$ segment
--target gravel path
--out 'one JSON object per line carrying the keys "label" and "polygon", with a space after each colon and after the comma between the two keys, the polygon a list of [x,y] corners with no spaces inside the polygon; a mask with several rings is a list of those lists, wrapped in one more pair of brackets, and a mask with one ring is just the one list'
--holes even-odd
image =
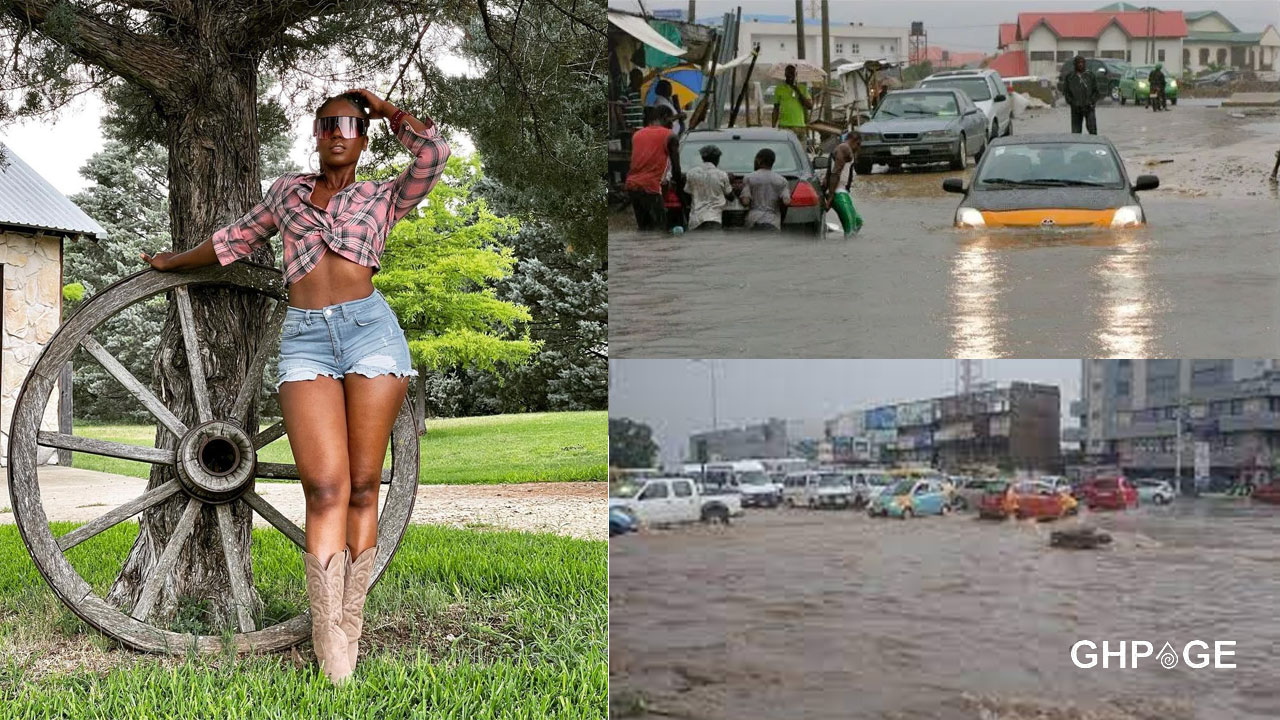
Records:
{"label": "gravel path", "polygon": [[[423,485],[418,488],[412,523],[444,525],[461,528],[491,528],[550,533],[589,539],[607,539],[607,484],[600,482],[567,482],[499,485]],[[40,469],[40,484],[45,510],[50,520],[86,522],[139,495],[145,490],[146,480],[73,468],[47,466]],[[259,482],[256,491],[293,521],[302,526],[305,518],[305,505],[301,485],[293,483]],[[0,523],[11,525],[14,521],[6,482],[0,489]],[[255,514],[255,523],[263,527],[268,524]]]}

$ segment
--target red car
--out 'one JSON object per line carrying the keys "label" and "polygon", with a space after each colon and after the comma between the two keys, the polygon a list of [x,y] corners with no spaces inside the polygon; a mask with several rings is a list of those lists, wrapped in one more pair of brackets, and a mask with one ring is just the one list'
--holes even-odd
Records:
{"label": "red car", "polygon": [[1090,510],[1105,509],[1121,510],[1137,507],[1139,503],[1137,489],[1122,476],[1121,477],[1095,478],[1087,483],[1085,489],[1085,504]]}
{"label": "red car", "polygon": [[1011,483],[1000,481],[996,481],[988,484],[987,488],[980,497],[978,505],[979,518],[1003,520],[1015,514],[1018,510],[1018,503]]}
{"label": "red car", "polygon": [[1015,490],[1017,508],[1016,512],[1019,519],[1033,518],[1038,520],[1057,519],[1072,513],[1077,507],[1077,501],[1070,495],[1056,490],[1053,485],[1043,482],[1033,481],[1020,484]]}
{"label": "red car", "polygon": [[1271,504],[1280,504],[1280,481],[1273,481],[1266,484],[1256,486],[1252,492],[1252,499]]}

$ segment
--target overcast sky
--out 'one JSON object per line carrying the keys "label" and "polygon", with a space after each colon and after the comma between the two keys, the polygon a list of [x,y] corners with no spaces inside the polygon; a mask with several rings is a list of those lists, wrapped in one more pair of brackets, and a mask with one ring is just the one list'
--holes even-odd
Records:
{"label": "overcast sky", "polygon": [[[860,21],[867,25],[884,26],[909,26],[910,21],[924,21],[929,43],[960,51],[982,51],[995,53],[998,23],[1015,21],[1018,12],[1039,11],[1088,11],[1110,4],[1111,0],[898,0],[891,2],[880,0],[831,0],[829,13],[832,22]],[[1219,10],[1243,31],[1259,32],[1268,24],[1280,25],[1280,2],[1272,0],[1163,0],[1151,4],[1165,10]],[[740,6],[744,14],[755,13],[795,15],[794,0],[696,0],[697,15],[702,18],[734,11]],[[688,8],[688,0],[609,0],[609,7],[638,11],[640,2],[650,11],[661,8]],[[815,17],[810,10],[810,0],[804,0],[805,17]],[[1146,0],[1132,2],[1142,7]]]}
{"label": "overcast sky", "polygon": [[[80,97],[51,117],[16,121],[0,127],[0,140],[64,195],[71,195],[85,188],[87,181],[79,174],[79,170],[104,144],[99,120],[106,111],[98,94],[90,93]],[[430,30],[422,47],[438,49],[429,55],[447,75],[473,74],[469,62],[448,51],[458,31],[441,27]],[[311,133],[311,114],[307,108],[297,108],[292,111],[294,141],[291,158],[299,168],[306,169],[314,149]],[[460,154],[470,153],[475,149],[466,135],[458,133],[453,136]],[[327,94],[340,94],[346,87],[318,87]],[[376,91],[389,87],[395,77],[392,73]],[[273,178],[261,178],[265,182]]]}
{"label": "overcast sky", "polygon": [[[957,362],[953,360],[722,360],[708,361],[635,359],[610,361],[610,417],[628,417],[649,424],[659,445],[663,464],[683,460],[689,433],[711,428],[710,370],[714,365],[719,427],[739,426],[776,417],[787,419],[827,419],[843,411],[893,403],[937,397],[954,392]],[[1081,366],[1080,360],[984,360],[982,366],[983,379],[1000,381],[1023,380],[1060,386],[1064,413],[1070,401],[1079,397]]]}

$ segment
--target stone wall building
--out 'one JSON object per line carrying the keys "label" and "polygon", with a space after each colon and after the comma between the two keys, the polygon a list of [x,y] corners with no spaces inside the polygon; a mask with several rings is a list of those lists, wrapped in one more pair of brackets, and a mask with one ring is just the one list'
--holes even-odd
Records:
{"label": "stone wall building", "polygon": [[[106,231],[27,165],[13,149],[0,144],[0,267],[0,338],[3,344],[0,354],[0,464],[7,464],[10,423],[16,397],[26,376],[46,344],[59,327],[61,319],[62,255],[65,241],[82,241],[106,237]],[[42,424],[42,429],[57,430],[59,426],[59,387],[50,399]],[[41,448],[40,462],[44,463],[56,461],[56,449]]]}

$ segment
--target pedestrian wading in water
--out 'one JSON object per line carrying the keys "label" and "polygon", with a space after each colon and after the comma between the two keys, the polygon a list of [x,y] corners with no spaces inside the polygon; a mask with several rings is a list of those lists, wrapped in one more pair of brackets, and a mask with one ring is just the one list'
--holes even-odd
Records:
{"label": "pedestrian wading in water", "polygon": [[[443,173],[450,151],[432,120],[415,118],[362,88],[326,99],[317,110],[313,126],[320,171],[287,174],[275,181],[262,200],[246,214],[194,248],[182,253],[141,254],[156,270],[167,271],[230,263],[251,253],[277,231],[282,235],[285,280],[289,287],[289,305],[282,325],[277,387],[284,421],[307,501],[304,562],[315,652],[323,673],[335,683],[348,679],[356,664],[365,597],[377,553],[377,514],[381,472],[394,421],[404,400],[412,368],[406,338],[385,298],[373,288],[372,280],[391,228],[422,201]],[[356,180],[357,162],[366,145],[369,122],[386,118],[391,130],[415,158],[396,179],[380,182]]]}

